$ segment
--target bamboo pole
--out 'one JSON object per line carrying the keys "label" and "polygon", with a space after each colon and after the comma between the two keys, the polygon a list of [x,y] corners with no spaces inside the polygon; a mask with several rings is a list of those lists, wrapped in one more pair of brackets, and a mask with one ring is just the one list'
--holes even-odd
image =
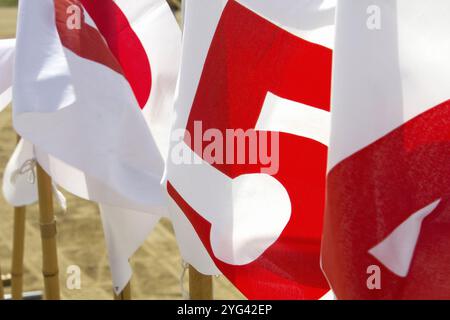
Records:
{"label": "bamboo pole", "polygon": [[213,300],[213,289],[212,276],[207,276],[199,272],[194,267],[190,265],[189,268],[189,291],[191,300]]}
{"label": "bamboo pole", "polygon": [[[13,242],[12,256],[11,277],[11,296],[13,300],[21,300],[23,296],[23,267],[24,253],[25,231],[26,207],[22,206],[23,207],[14,207],[14,219]],[[17,143],[20,141],[20,137],[21,136],[17,135]]]}
{"label": "bamboo pole", "polygon": [[56,235],[56,224],[54,215],[52,191],[52,182],[50,177],[42,168],[38,163],[36,166],[39,199],[40,221],[42,248],[43,271],[45,290],[45,298],[48,300],[60,300],[59,276],[57,252]]}
{"label": "bamboo pole", "polygon": [[25,230],[26,208],[25,206],[21,207],[14,207],[14,221],[13,244],[12,255],[11,278],[11,296],[13,300],[18,300],[22,299],[23,293],[23,266],[24,252]]}
{"label": "bamboo pole", "polygon": [[121,293],[118,295],[117,296],[114,292],[114,300],[131,300],[131,285],[129,281],[128,283]]}
{"label": "bamboo pole", "polygon": [[0,300],[4,300],[4,294],[3,281],[1,275],[1,265],[0,268]]}

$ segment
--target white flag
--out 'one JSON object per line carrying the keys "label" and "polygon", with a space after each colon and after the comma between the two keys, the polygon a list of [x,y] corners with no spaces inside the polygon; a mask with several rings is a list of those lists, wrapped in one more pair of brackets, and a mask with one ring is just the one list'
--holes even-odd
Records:
{"label": "white flag", "polygon": [[15,39],[4,39],[0,41],[0,113],[11,101],[11,91],[13,71],[14,51],[15,43]]}

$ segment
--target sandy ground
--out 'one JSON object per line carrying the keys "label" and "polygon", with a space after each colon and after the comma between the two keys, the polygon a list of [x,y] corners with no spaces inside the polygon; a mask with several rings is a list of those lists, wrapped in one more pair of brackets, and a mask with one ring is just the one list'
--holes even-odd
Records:
{"label": "sandy ground", "polygon": [[[97,206],[90,202],[80,199],[66,193],[68,204],[68,212],[64,213],[59,210],[57,204],[58,248],[62,299],[112,299],[112,287],[107,255],[102,228]],[[180,277],[182,271],[181,260],[170,223],[166,221],[162,221],[132,259],[134,274],[132,281],[132,295],[134,299],[182,299]],[[38,222],[38,207],[34,205],[27,208],[25,257],[24,264],[25,268],[24,283],[25,290],[41,290],[43,286],[43,279],[41,273],[41,249]],[[12,243],[13,215],[13,210],[0,195],[0,264],[4,274],[10,272]],[[8,109],[0,114],[0,177],[3,177],[3,169],[14,148],[15,140],[15,134],[11,125],[11,113]],[[15,32],[16,9],[8,8],[0,8],[0,38],[13,37]],[[244,297],[223,277],[216,277],[214,281],[214,294],[216,299],[239,299]],[[81,269],[81,290],[70,290],[66,288],[66,270],[69,265],[78,265]],[[187,275],[183,287],[188,288]]]}

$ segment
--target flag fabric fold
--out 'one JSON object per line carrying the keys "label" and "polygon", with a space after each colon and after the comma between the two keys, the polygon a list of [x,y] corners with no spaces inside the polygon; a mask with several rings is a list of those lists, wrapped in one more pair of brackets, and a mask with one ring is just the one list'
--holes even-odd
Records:
{"label": "flag fabric fold", "polygon": [[130,280],[132,275],[132,270],[128,261],[131,257],[144,242],[155,226],[164,212],[159,212],[155,210],[150,213],[130,210],[100,204],[99,206],[108,250],[114,289],[117,295],[120,293]]}
{"label": "flag fabric fold", "polygon": [[36,173],[35,168],[36,162],[34,152],[33,145],[27,141],[21,139],[10,158],[5,168],[3,179],[2,189],[5,200],[12,206],[17,207],[30,205],[36,202],[38,198],[36,183]]}

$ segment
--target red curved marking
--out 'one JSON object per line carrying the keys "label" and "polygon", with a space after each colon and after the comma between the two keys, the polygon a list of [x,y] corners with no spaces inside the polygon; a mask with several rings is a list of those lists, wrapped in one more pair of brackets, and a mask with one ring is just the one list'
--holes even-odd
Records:
{"label": "red curved marking", "polygon": [[[141,108],[145,106],[150,96],[152,81],[151,69],[147,54],[140,40],[132,28],[127,18],[114,1],[110,0],[54,0],[57,27],[62,43],[65,47],[81,57],[100,63],[125,76],[129,83]],[[67,10],[72,5],[76,5],[82,9],[82,24],[80,29],[67,29],[66,22],[68,17]],[[85,9],[97,26],[98,30],[85,23],[84,12]]]}
{"label": "red curved marking", "polygon": [[[448,275],[450,259],[450,100],[447,100],[410,120],[374,142],[340,162],[328,173],[327,188],[327,207],[325,219],[322,255],[323,267],[336,295],[340,299],[449,299],[450,279]],[[438,199],[442,199],[439,205],[423,222],[411,265],[407,277],[399,277],[384,266],[367,251],[387,237],[396,228],[413,214]],[[377,290],[368,290],[367,285],[369,274],[365,271],[371,264],[381,267],[381,288]]]}

